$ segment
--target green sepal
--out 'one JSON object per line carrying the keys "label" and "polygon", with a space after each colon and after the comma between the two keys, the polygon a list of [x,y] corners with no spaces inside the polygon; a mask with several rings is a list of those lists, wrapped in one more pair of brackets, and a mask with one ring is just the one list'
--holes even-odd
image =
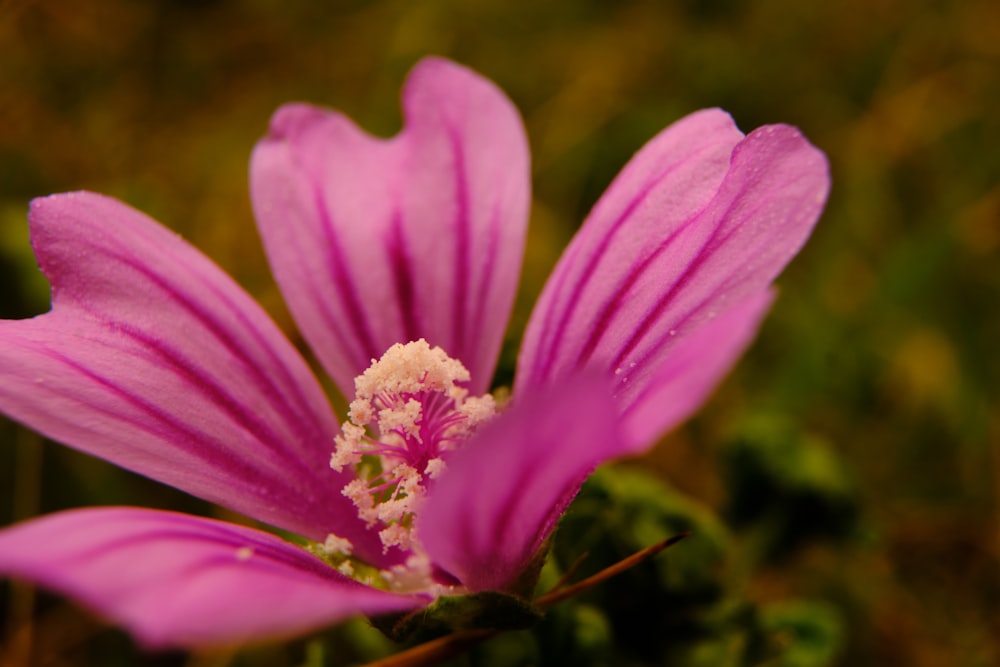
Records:
{"label": "green sepal", "polygon": [[521,571],[517,579],[508,586],[506,590],[516,596],[526,599],[533,598],[542,570],[548,558],[555,530],[546,539],[529,562]]}
{"label": "green sepal", "polygon": [[487,591],[461,596],[443,596],[425,608],[408,613],[374,617],[370,619],[373,625],[387,636],[396,641],[428,638],[445,634],[458,630],[477,629],[520,630],[532,627],[542,619],[544,613],[526,600],[513,595],[492,591]]}

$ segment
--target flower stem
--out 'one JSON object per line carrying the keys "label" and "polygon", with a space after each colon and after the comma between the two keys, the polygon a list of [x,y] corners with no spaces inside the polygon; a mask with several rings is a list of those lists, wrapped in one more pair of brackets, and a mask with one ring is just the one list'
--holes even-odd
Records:
{"label": "flower stem", "polygon": [[587,590],[605,581],[610,578],[635,566],[656,555],[676,543],[689,536],[691,532],[684,532],[646,548],[601,571],[594,575],[569,586],[557,587],[545,594],[535,599],[534,605],[542,610],[546,610],[564,600]]}
{"label": "flower stem", "polygon": [[[383,659],[368,663],[365,667],[428,667],[460,654],[469,648],[498,634],[500,630],[489,628],[476,628],[456,632],[419,645]],[[642,550],[595,574],[572,585],[564,585],[583,561],[583,556],[575,563],[552,590],[534,600],[533,605],[539,609],[546,610],[558,603],[587,590],[649,559],[690,535],[690,531],[676,535]]]}
{"label": "flower stem", "polygon": [[469,648],[498,634],[499,630],[486,628],[463,630],[419,645],[383,659],[368,663],[365,667],[428,667],[460,654]]}

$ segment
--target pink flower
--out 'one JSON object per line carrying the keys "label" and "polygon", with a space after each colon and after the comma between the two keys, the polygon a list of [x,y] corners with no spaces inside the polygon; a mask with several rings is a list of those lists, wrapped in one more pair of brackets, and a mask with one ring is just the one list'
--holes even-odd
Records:
{"label": "pink flower", "polygon": [[205,256],[143,214],[111,198],[80,192],[34,200],[29,217],[34,250],[52,285],[52,311],[29,320],[0,322],[0,411],[49,437],[307,539],[309,550],[258,530],[196,517],[132,508],[79,509],[29,521],[0,532],[0,571],[70,595],[129,630],[147,647],[193,647],[308,631],[356,614],[376,615],[422,608],[437,596],[492,591],[529,595],[530,565],[590,470],[608,458],[638,453],[695,410],[748,344],[772,300],[770,283],[806,240],[830,187],[826,159],[793,128],[775,124],[743,136],[722,110],[699,111],[667,128],[636,154],[597,204],[550,277],[525,331],[511,405],[498,410],[484,394],[490,383],[518,280],[530,199],[528,147],[518,112],[498,89],[472,72],[441,59],[426,59],[412,71],[403,93],[406,129],[389,140],[371,138],[342,115],[299,104],[281,108],[252,156],[250,190],[270,263],[300,330],[337,386],[356,403],[342,428],[304,360],[253,300]]}

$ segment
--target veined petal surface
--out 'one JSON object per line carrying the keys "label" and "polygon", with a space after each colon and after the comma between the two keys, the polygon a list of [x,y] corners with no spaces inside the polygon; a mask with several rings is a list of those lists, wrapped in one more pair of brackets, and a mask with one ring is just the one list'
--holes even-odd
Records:
{"label": "veined petal surface", "polygon": [[618,378],[615,393],[622,411],[631,409],[676,345],[748,297],[763,291],[805,242],[822,209],[830,185],[826,157],[807,142],[795,128],[779,125],[762,127],[743,137],[726,113],[708,109],[688,116],[665,130],[638,153],[601,198],[557,266],[531,316],[518,364],[517,389],[546,383],[582,368],[599,368]]}
{"label": "veined petal surface", "polygon": [[512,304],[521,265],[530,193],[528,148],[521,120],[508,99],[491,83],[467,69],[439,58],[421,60],[409,75],[403,92],[404,130],[390,140],[371,137],[343,115],[300,104],[283,107],[274,115],[268,136],[257,145],[251,163],[251,193],[258,222],[272,268],[299,327],[344,394],[353,395],[353,379],[395,343],[424,339],[461,361],[472,372],[471,392],[482,393],[489,385]]}
{"label": "veined petal surface", "polygon": [[416,526],[430,559],[456,577],[471,590],[506,590],[524,571],[593,468],[623,448],[616,412],[609,396],[608,378],[586,374],[559,382],[545,390],[534,389],[516,397],[514,404],[486,427],[448,461],[448,468],[431,490]]}
{"label": "veined petal surface", "polygon": [[254,518],[321,541],[330,531],[356,541],[360,552],[377,560],[381,550],[340,491],[347,478],[331,471],[328,464],[337,423],[324,394],[301,357],[257,304],[212,262],[173,233],[116,199],[80,192],[33,200],[29,218],[33,245],[41,268],[52,284],[53,310],[30,320],[0,321],[0,410],[46,436]]}
{"label": "veined petal surface", "polygon": [[[653,444],[657,437],[691,416],[703,403],[719,381],[736,362],[755,337],[759,325],[773,301],[774,293],[769,289],[752,296],[737,304],[678,342],[628,403],[621,405],[625,444],[630,452],[639,452]],[[620,385],[630,381],[629,375],[624,372],[615,379]]]}
{"label": "veined petal surface", "polygon": [[236,525],[174,513],[130,508],[77,509],[43,517],[0,531],[0,573],[24,579],[72,597],[107,618],[126,627],[146,648],[192,648],[252,642],[306,632],[354,615],[387,613],[419,607],[427,601],[368,588],[346,577],[302,549],[269,534]]}

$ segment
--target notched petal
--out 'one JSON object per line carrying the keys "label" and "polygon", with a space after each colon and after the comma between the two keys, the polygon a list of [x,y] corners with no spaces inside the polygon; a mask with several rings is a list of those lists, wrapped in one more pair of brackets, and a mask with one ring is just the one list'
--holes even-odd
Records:
{"label": "notched petal", "polygon": [[255,149],[251,165],[251,195],[269,261],[300,329],[342,391],[350,396],[353,378],[394,343],[424,339],[462,361],[472,373],[472,392],[481,393],[488,387],[514,297],[524,243],[530,189],[527,140],[518,113],[499,89],[473,72],[444,60],[432,58],[420,62],[410,74],[403,91],[404,129],[392,139],[373,138],[340,114],[302,105],[285,106],[276,113],[268,136]]}

